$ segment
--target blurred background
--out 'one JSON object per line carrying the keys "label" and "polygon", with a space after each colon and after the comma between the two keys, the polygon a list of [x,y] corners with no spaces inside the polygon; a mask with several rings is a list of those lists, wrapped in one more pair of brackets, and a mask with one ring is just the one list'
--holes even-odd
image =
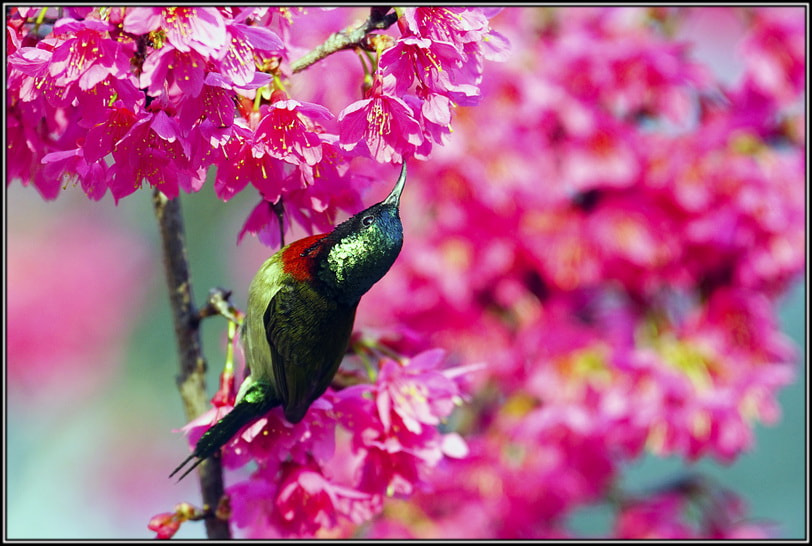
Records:
{"label": "blurred background", "polygon": [[[35,189],[15,182],[6,188],[7,240],[6,292],[7,318],[7,430],[6,459],[7,537],[11,539],[124,539],[153,538],[146,525],[154,514],[171,511],[177,502],[201,503],[196,479],[176,483],[166,476],[188,453],[187,441],[177,429],[186,424],[175,382],[178,359],[160,253],[160,242],[149,189],[140,191],[115,205],[109,194],[98,203],[90,202],[80,188],[68,186],[54,202],[44,202]],[[800,281],[779,301],[782,328],[794,342],[801,356],[793,383],[779,392],[782,415],[775,427],[756,424],[754,447],[728,467],[707,459],[689,465],[680,458],[641,457],[622,472],[624,488],[640,492],[688,472],[705,473],[744,498],[749,519],[773,523],[778,537],[800,539],[806,537],[806,286]],[[235,306],[244,308],[248,283],[259,265],[273,252],[249,236],[236,246],[237,234],[256,201],[253,192],[242,192],[226,204],[214,197],[210,182],[199,194],[181,196],[195,301],[200,306],[213,286],[232,289]],[[225,355],[226,320],[216,316],[202,322],[203,347],[209,365],[208,388],[213,395]],[[589,537],[607,536],[611,524],[609,511],[604,505],[575,510],[567,524],[574,534]],[[723,77],[735,69],[725,40],[704,39],[697,42],[696,54]],[[177,534],[177,538],[205,538],[203,524],[187,522]],[[682,38],[715,37],[713,27],[702,27],[700,18]],[[385,294],[392,276],[385,277],[360,304],[374,308],[376,289]],[[373,185],[363,202],[373,203],[389,190]],[[417,217],[414,199],[404,199],[402,217]],[[419,185],[433,182],[414,177],[409,184]],[[288,241],[304,235],[295,229]]]}

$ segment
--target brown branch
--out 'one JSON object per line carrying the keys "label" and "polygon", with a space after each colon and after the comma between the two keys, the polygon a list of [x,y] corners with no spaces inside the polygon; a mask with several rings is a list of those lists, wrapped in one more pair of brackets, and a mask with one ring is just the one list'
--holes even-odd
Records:
{"label": "brown branch", "polygon": [[383,30],[392,25],[398,18],[397,12],[387,13],[390,7],[371,7],[369,18],[361,25],[355,29],[337,32],[333,34],[322,44],[290,64],[293,73],[299,72],[333,53],[345,49],[360,47],[367,34],[373,30]]}
{"label": "brown branch", "polygon": [[[199,328],[200,317],[193,303],[191,281],[187,257],[184,228],[179,199],[168,200],[157,188],[153,195],[154,210],[159,224],[165,268],[176,338],[179,346],[180,360],[180,373],[176,379],[184,407],[186,418],[189,422],[209,409],[209,400],[205,385],[206,362],[202,352]],[[204,506],[204,510],[210,510],[218,506],[224,491],[222,469],[219,457],[210,457],[198,467]],[[229,522],[215,517],[205,518],[207,537],[219,539],[231,538]]]}

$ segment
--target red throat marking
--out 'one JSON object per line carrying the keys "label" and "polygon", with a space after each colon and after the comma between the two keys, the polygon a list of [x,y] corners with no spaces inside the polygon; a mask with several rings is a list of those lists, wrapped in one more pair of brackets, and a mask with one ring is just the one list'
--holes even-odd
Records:
{"label": "red throat marking", "polygon": [[301,282],[312,280],[315,273],[315,258],[318,254],[317,249],[305,256],[301,256],[303,252],[328,235],[326,234],[318,234],[301,239],[292,243],[284,250],[282,255],[283,271],[288,274],[296,280]]}

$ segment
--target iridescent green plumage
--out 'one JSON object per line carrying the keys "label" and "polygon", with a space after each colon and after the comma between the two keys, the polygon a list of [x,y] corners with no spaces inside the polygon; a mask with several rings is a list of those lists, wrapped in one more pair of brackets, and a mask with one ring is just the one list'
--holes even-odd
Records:
{"label": "iridescent green plumage", "polygon": [[249,375],[240,387],[233,410],[205,433],[198,442],[193,452],[170,476],[176,473],[192,459],[199,459],[179,478],[181,479],[203,460],[213,454],[246,424],[278,405],[282,406],[287,420],[295,424],[302,419],[310,406],[329,386],[345,354],[352,331],[357,305],[362,295],[387,272],[400,252],[403,238],[399,212],[399,200],[405,183],[406,169],[405,162],[395,187],[385,200],[358,213],[327,234],[313,236],[291,243],[276,253],[262,265],[249,286],[248,304],[241,334]]}

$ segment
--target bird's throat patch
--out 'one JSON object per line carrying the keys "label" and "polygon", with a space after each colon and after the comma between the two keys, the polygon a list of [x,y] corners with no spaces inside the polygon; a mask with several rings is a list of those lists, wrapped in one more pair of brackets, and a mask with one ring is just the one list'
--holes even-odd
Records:
{"label": "bird's throat patch", "polygon": [[328,234],[318,234],[301,239],[290,244],[284,251],[282,256],[283,268],[284,273],[288,274],[297,281],[309,281],[313,279],[316,271],[316,258],[322,245],[318,243]]}

